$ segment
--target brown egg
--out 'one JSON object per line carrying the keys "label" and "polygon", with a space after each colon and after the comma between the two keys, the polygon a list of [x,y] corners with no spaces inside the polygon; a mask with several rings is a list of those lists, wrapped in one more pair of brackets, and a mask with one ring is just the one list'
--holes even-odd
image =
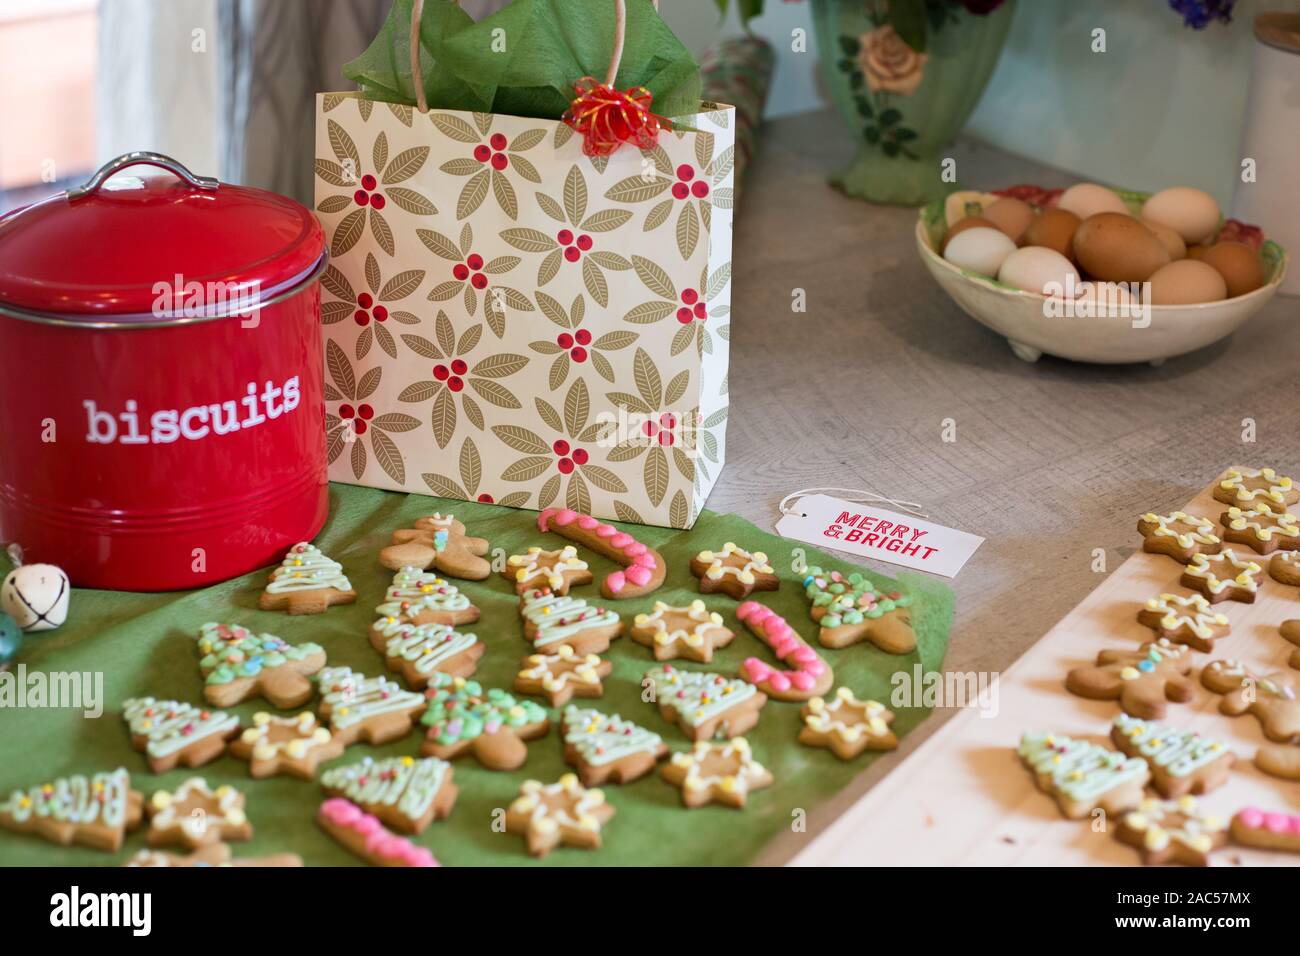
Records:
{"label": "brown egg", "polygon": [[982,210],[981,216],[991,222],[1018,245],[1022,245],[1022,240],[1035,215],[1032,208],[1022,200],[1010,197],[1003,197]]}
{"label": "brown egg", "polygon": [[1166,247],[1172,262],[1187,257],[1187,247],[1181,235],[1172,228],[1159,223],[1143,220],[1143,224],[1154,233]]}
{"label": "brown egg", "polygon": [[1103,212],[1085,219],[1074,234],[1073,251],[1078,262],[1089,275],[1105,281],[1124,282],[1144,282],[1158,269],[1170,262],[1169,252],[1156,235],[1138,220],[1130,216],[1114,212]]}
{"label": "brown egg", "polygon": [[1201,260],[1215,269],[1224,278],[1228,298],[1244,295],[1262,286],[1264,281],[1263,270],[1257,254],[1248,246],[1242,243],[1228,241],[1215,244],[1204,252]]}
{"label": "brown egg", "polygon": [[1205,255],[1212,246],[1205,244],[1195,244],[1186,246],[1187,258],[1199,261],[1204,259]]}
{"label": "brown egg", "polygon": [[1149,277],[1151,303],[1155,305],[1177,305],[1196,304],[1223,300],[1227,294],[1226,285],[1222,276],[1215,269],[1204,262],[1191,259],[1183,259],[1165,265]]}
{"label": "brown egg", "polygon": [[1078,216],[1067,210],[1055,208],[1045,210],[1031,222],[1025,234],[1023,244],[1027,246],[1040,246],[1052,249],[1068,258],[1074,254],[1072,244],[1074,235],[1082,221]]}
{"label": "brown egg", "polygon": [[968,229],[981,227],[994,229],[998,228],[994,223],[981,217],[968,216],[955,222],[947,232],[940,250],[941,255],[946,252],[948,244],[955,236]]}

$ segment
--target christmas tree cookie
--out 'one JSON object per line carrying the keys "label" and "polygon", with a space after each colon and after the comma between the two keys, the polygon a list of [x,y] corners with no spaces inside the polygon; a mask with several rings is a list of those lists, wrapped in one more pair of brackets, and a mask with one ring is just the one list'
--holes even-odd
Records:
{"label": "christmas tree cookie", "polygon": [[563,707],[574,697],[599,698],[603,693],[603,679],[612,672],[612,664],[595,654],[578,654],[569,645],[561,645],[552,653],[531,655],[523,659],[514,683],[514,692],[526,695],[544,695],[551,707]]}
{"label": "christmas tree cookie", "polygon": [[749,793],[772,785],[774,777],[765,767],[754,759],[746,738],[739,737],[726,742],[698,741],[691,750],[673,754],[661,773],[665,780],[682,791],[682,803],[690,809],[715,802],[738,809],[745,807]]}
{"label": "christmas tree cookie", "polygon": [[125,832],[136,828],[142,820],[143,794],[131,789],[129,773],[120,768],[112,772],[101,772],[88,776],[79,774],[58,778],[26,790],[15,790],[0,806],[0,827],[19,833],[29,833],[61,845],[80,845],[108,852],[117,852],[121,847]]}
{"label": "christmas tree cookie", "polygon": [[533,701],[516,699],[507,692],[495,688],[485,691],[478,682],[439,673],[434,675],[426,691],[428,706],[420,722],[428,729],[421,753],[447,761],[471,752],[481,765],[492,770],[513,770],[523,765],[527,756],[525,742],[544,736],[550,727],[546,711]]}
{"label": "christmas tree cookie", "polygon": [[483,580],[489,577],[492,565],[482,557],[488,553],[489,542],[484,539],[467,536],[465,526],[451,515],[434,514],[417,519],[413,528],[394,531],[391,544],[380,552],[380,563],[394,571],[409,567],[425,570],[437,570],[447,575],[461,579]]}
{"label": "christmas tree cookie", "polygon": [[356,599],[356,593],[347,577],[343,574],[341,565],[324,555],[315,545],[303,542],[292,547],[278,568],[272,572],[265,590],[259,600],[259,607],[268,611],[285,610],[291,615],[324,613],[331,605],[353,603]]}
{"label": "christmas tree cookie", "polygon": [[428,624],[392,623],[371,634],[380,641],[376,646],[384,655],[389,668],[402,674],[407,683],[416,688],[424,688],[434,673],[443,673],[459,677],[468,677],[474,673],[478,661],[486,651],[484,644],[473,634],[465,634],[443,624]]}
{"label": "christmas tree cookie", "polygon": [[194,777],[185,781],[173,792],[162,790],[155,792],[150,799],[147,808],[150,819],[147,839],[150,846],[178,845],[190,851],[209,844],[251,840],[252,828],[244,812],[245,797],[235,788],[225,785],[212,789],[202,778]]}
{"label": "christmas tree cookie", "polygon": [[521,596],[520,613],[524,620],[525,637],[530,640],[538,651],[546,651],[561,644],[569,645],[578,654],[602,653],[608,649],[611,641],[622,634],[623,624],[618,614],[607,609],[593,606],[583,599],[562,595],[547,588],[526,590]]}
{"label": "christmas tree cookie", "polygon": [[1062,813],[1069,819],[1082,819],[1099,806],[1112,815],[1136,806],[1143,798],[1143,788],[1151,776],[1145,760],[1109,750],[1097,744],[1059,734],[1041,733],[1024,733],[1017,752],[1024,765],[1033,772],[1039,788],[1055,798]]}
{"label": "christmas tree cookie", "polygon": [[511,803],[506,814],[506,832],[521,834],[525,837],[529,854],[542,858],[560,845],[588,849],[599,849],[602,827],[615,815],[615,809],[607,803],[603,791],[585,787],[573,773],[566,773],[556,783],[545,785],[535,780],[526,781],[521,787],[520,796]]}
{"label": "christmas tree cookie", "polygon": [[320,716],[329,722],[334,734],[346,747],[359,740],[378,745],[394,741],[410,733],[418,714],[424,708],[424,699],[421,694],[403,689],[395,682],[383,677],[368,677],[345,667],[329,667],[320,672],[319,681],[322,696]]}
{"label": "christmas tree cookie", "polygon": [[909,609],[913,598],[898,591],[881,592],[861,573],[855,572],[846,576],[837,571],[824,572],[821,568],[811,567],[804,579],[805,591],[812,604],[811,617],[820,624],[819,640],[824,647],[842,648],[866,639],[886,653],[899,654],[908,653],[916,647],[916,637],[910,625]]}
{"label": "christmas tree cookie", "polygon": [[606,715],[596,710],[571,705],[563,713],[562,728],[565,761],[575,767],[584,786],[598,786],[610,781],[620,784],[631,782],[651,771],[659,760],[667,756],[669,749],[660,736],[614,714]]}
{"label": "christmas tree cookie", "polygon": [[1196,732],[1179,729],[1120,714],[1114,719],[1110,738],[1118,749],[1128,756],[1145,758],[1152,773],[1152,786],[1165,797],[1175,799],[1190,793],[1200,795],[1210,792],[1226,782],[1236,758],[1223,742],[1206,737]]}
{"label": "christmas tree cookie", "polygon": [[309,676],[319,671],[326,663],[325,649],[314,643],[291,644],[271,634],[255,634],[240,625],[209,623],[202,626],[196,642],[201,655],[200,668],[205,678],[205,699],[215,707],[231,707],[257,696],[265,697],[273,706],[283,709],[299,707],[310,699],[314,692]]}
{"label": "christmas tree cookie", "polygon": [[814,697],[800,710],[804,725],[799,734],[798,741],[806,746],[827,748],[841,760],[850,760],[867,750],[882,751],[895,749],[898,744],[897,738],[889,728],[895,715],[881,704],[873,700],[859,700],[849,687],[841,687],[829,703],[820,697]]}
{"label": "christmas tree cookie", "polygon": [[199,708],[184,702],[143,697],[129,699],[123,703],[123,715],[128,725],[134,747],[145,754],[150,771],[163,774],[179,765],[194,768],[214,760],[225,751],[227,741],[239,732],[239,719],[223,711]]}
{"label": "christmas tree cookie", "polygon": [[409,834],[419,834],[432,822],[449,817],[459,792],[452,781],[453,767],[445,761],[435,758],[417,758],[403,756],[381,759],[366,757],[360,762],[328,770],[322,775],[321,784],[327,795],[346,798],[396,831]]}
{"label": "christmas tree cookie", "polygon": [[676,607],[657,600],[651,613],[636,614],[630,634],[634,641],[652,649],[656,661],[666,661],[682,657],[702,663],[710,663],[714,650],[727,646],[734,637],[734,632],[724,626],[722,615],[707,610],[703,601],[696,600],[686,607]]}
{"label": "christmas tree cookie", "polygon": [[719,735],[730,738],[741,735],[756,725],[768,696],[746,681],[708,672],[687,671],[666,664],[645,673],[654,687],[654,698],[664,719],[677,723],[689,739],[698,741],[711,739]]}
{"label": "christmas tree cookie", "polygon": [[479,620],[480,612],[456,586],[437,574],[406,566],[396,573],[385,595],[385,600],[375,608],[379,617],[375,629],[386,623],[442,624],[454,627]]}
{"label": "christmas tree cookie", "polygon": [[259,779],[284,774],[307,780],[314,779],[318,765],[341,755],[345,746],[329,729],[319,724],[315,715],[306,711],[295,717],[286,717],[260,712],[253,716],[253,726],[246,729],[230,746],[231,755],[250,762],[250,776]]}

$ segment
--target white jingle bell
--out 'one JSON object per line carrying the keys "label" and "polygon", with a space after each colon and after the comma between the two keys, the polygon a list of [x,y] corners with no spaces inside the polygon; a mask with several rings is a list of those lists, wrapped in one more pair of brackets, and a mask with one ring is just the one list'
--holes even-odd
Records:
{"label": "white jingle bell", "polygon": [[6,576],[0,588],[0,609],[11,616],[24,631],[32,632],[56,629],[64,623],[68,613],[70,594],[70,582],[62,568],[48,564],[21,564]]}

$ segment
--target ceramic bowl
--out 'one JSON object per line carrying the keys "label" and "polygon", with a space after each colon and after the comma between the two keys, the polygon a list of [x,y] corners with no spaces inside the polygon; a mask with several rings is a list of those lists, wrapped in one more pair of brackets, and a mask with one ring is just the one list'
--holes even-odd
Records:
{"label": "ceramic bowl", "polygon": [[[1254,292],[1227,300],[1204,304],[1151,306],[1149,325],[1126,316],[1102,316],[1087,318],[1049,316],[1046,296],[1013,288],[987,276],[965,270],[941,258],[938,248],[946,228],[942,201],[923,208],[916,227],[917,250],[930,273],[954,302],[974,319],[1006,338],[1015,356],[1032,363],[1045,354],[1082,362],[1109,364],[1147,362],[1157,366],[1171,357],[1191,352],[1227,337],[1257,312],[1275,295],[1286,271],[1288,255],[1278,244],[1266,240],[1261,251],[1266,283]],[[1127,192],[1120,194],[1137,209],[1148,194]]]}

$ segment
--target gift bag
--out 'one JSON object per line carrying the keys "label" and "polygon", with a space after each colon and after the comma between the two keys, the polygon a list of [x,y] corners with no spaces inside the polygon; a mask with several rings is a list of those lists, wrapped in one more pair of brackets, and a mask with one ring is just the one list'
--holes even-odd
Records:
{"label": "gift bag", "polygon": [[[432,64],[427,50],[412,42],[409,74],[417,105],[375,100],[369,92],[321,94],[317,101],[315,206],[329,238],[331,262],[322,280],[328,443],[331,480],[534,509],[558,504],[603,518],[683,528],[692,525],[724,463],[726,426],[735,110],[708,102],[659,131],[614,129],[631,140],[614,146],[581,121],[584,104],[613,90],[635,114],[641,91],[615,89],[620,55],[638,24],[662,24],[646,0],[588,3],[613,19],[615,41],[605,85],[575,75],[575,101],[565,120],[424,105],[427,69],[450,69],[454,32]],[[399,0],[392,17],[410,12],[416,37],[423,3]]]}

